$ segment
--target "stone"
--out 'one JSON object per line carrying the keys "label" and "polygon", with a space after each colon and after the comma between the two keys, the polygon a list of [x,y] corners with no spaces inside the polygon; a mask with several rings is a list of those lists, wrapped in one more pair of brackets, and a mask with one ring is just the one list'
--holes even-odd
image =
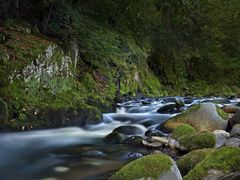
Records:
{"label": "stone", "polygon": [[180,171],[182,176],[183,176],[187,175],[189,171],[193,169],[197,164],[204,160],[207,155],[214,151],[214,149],[208,148],[206,149],[194,150],[183,156],[178,159],[176,163]]}
{"label": "stone", "polygon": [[117,172],[112,176],[111,175],[110,180],[123,180],[142,179],[148,179],[169,180],[182,180],[181,174],[180,173],[176,165],[172,159],[168,156],[164,154],[151,154],[153,155],[148,155],[140,158],[124,166]]}
{"label": "stone", "polygon": [[236,112],[228,121],[228,128],[229,130],[233,128],[236,124],[240,124],[240,111]]}
{"label": "stone", "polygon": [[225,143],[225,146],[234,147],[239,147],[240,145],[240,139],[232,137],[232,138],[227,139]]}
{"label": "stone", "polygon": [[180,111],[184,110],[175,103],[171,103],[164,105],[157,110],[158,113],[165,114],[172,114],[182,112]]}
{"label": "stone", "polygon": [[196,132],[196,130],[191,126],[187,124],[183,124],[179,125],[176,129],[174,129],[170,137],[176,140],[177,140],[181,137],[187,134],[194,132]]}
{"label": "stone", "polygon": [[140,136],[130,136],[128,137],[127,137],[121,141],[123,144],[127,144],[135,146],[142,146],[143,145],[142,140],[144,139]]}
{"label": "stone", "polygon": [[223,119],[225,118],[226,119],[227,117],[225,112],[224,112],[214,104],[212,103],[204,103],[202,104],[194,105],[190,107],[190,108],[178,115],[172,118],[161,124],[160,123],[159,129],[164,132],[171,132],[180,125],[183,124],[188,124],[195,128],[198,132],[205,131],[209,131],[211,132],[215,130],[225,130],[227,125],[227,121]]}
{"label": "stone", "polygon": [[149,137],[156,136],[162,137],[166,137],[166,134],[162,133],[161,131],[155,130],[149,130],[145,132],[145,136]]}
{"label": "stone", "polygon": [[143,154],[138,152],[131,152],[127,154],[127,159],[137,159],[143,157]]}
{"label": "stone", "polygon": [[240,178],[240,172],[233,172],[235,173],[231,173],[223,176],[218,179],[220,180],[239,180]]}
{"label": "stone", "polygon": [[215,134],[216,138],[216,143],[215,148],[218,148],[224,146],[224,145],[227,140],[228,137],[229,139],[230,135],[228,132],[221,130],[216,130],[212,133]]}
{"label": "stone", "polygon": [[240,171],[240,148],[228,147],[223,147],[221,148],[216,150],[207,155],[205,159],[199,163],[185,176],[184,175],[184,180],[203,180],[212,178],[213,179],[219,179],[220,177],[230,173]]}
{"label": "stone", "polygon": [[141,128],[134,126],[119,126],[119,127],[113,130],[113,132],[116,132],[127,135],[140,135],[144,134],[144,132]]}
{"label": "stone", "polygon": [[127,136],[125,135],[117,132],[113,132],[109,134],[105,137],[104,138],[103,140],[107,142],[114,143],[118,143],[122,142],[122,140]]}
{"label": "stone", "polygon": [[192,133],[185,135],[180,138],[179,139],[179,145],[185,148],[182,148],[189,152],[194,150],[206,148],[214,148],[216,145],[216,137],[213,133],[209,132],[196,132]]}
{"label": "stone", "polygon": [[240,107],[232,105],[225,105],[223,108],[223,109],[226,113],[230,113],[233,114],[237,112],[238,111],[240,111]]}
{"label": "stone", "polygon": [[235,124],[237,125],[234,125],[230,133],[231,138],[232,137],[236,137],[239,138],[240,136],[240,124]]}

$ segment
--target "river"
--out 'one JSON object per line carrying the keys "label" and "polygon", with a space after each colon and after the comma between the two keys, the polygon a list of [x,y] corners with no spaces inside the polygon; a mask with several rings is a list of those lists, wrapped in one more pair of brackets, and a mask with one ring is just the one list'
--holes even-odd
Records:
{"label": "river", "polygon": [[183,110],[194,104],[209,101],[217,102],[219,106],[226,104],[236,104],[240,99],[229,100],[220,97],[204,98],[162,97],[164,98],[153,98],[137,99],[117,104],[116,113],[103,114],[103,123],[96,125],[90,125],[83,128],[77,127],[69,127],[57,129],[38,130],[26,132],[4,133],[0,134],[0,178],[3,180],[11,180],[15,179],[22,180],[40,179],[45,180],[77,180],[81,179],[85,180],[106,179],[116,170],[131,160],[132,153],[147,154],[152,150],[141,147],[136,147],[124,144],[114,144],[106,142],[102,139],[114,129],[120,126],[126,125],[137,126],[144,133],[138,135],[144,136],[145,131],[150,129],[154,129],[161,123],[178,114],[178,112],[174,113],[163,114],[156,112],[159,108],[171,103],[178,99],[186,102]]}

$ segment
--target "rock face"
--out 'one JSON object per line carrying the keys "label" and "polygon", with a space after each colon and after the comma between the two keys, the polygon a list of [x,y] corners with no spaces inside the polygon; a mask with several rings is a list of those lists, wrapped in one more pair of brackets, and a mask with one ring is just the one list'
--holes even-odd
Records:
{"label": "rock face", "polygon": [[182,179],[181,175],[176,165],[172,159],[168,156],[163,154],[155,154],[151,155],[145,156],[132,162],[128,164],[123,167],[110,178],[110,180],[124,180],[143,179],[149,179],[170,180],[182,180]]}
{"label": "rock face", "polygon": [[240,171],[240,148],[227,147],[223,147],[223,148],[218,149],[206,156],[206,158],[192,169],[184,178],[186,180],[195,180],[214,179],[218,179],[223,176],[230,173]]}
{"label": "rock face", "polygon": [[0,126],[2,126],[7,119],[8,117],[8,108],[6,103],[0,99]]}
{"label": "rock face", "polygon": [[178,160],[177,161],[177,165],[180,171],[182,176],[183,176],[187,175],[189,171],[193,169],[197,164],[204,160],[207,155],[214,151],[214,149],[209,148],[207,149],[202,149],[193,151],[183,156]]}
{"label": "rock face", "polygon": [[175,128],[184,123],[193,126],[198,132],[205,131],[223,130],[225,130],[227,125],[227,123],[223,118],[227,117],[225,113],[219,108],[217,108],[215,104],[209,103],[202,103],[204,104],[195,105],[191,107],[187,110],[179,115],[178,115],[167,121],[161,125],[160,124],[160,128],[162,131],[169,132],[173,131]]}

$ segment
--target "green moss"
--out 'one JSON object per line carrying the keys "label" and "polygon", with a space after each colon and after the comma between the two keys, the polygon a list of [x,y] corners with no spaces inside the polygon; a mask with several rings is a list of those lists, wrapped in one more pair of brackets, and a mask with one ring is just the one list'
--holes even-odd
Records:
{"label": "green moss", "polygon": [[176,162],[178,167],[180,171],[182,176],[185,176],[191,170],[199,163],[203,160],[204,160],[206,156],[210,153],[214,151],[214,149],[202,149],[198,150],[195,150],[183,156]]}
{"label": "green moss", "polygon": [[162,154],[153,154],[155,155],[151,155],[145,156],[130,163],[126,165],[122,168],[109,179],[114,180],[128,180],[144,178],[145,179],[150,178],[157,179],[165,172],[169,170],[173,164],[173,162],[169,156]]}
{"label": "green moss", "polygon": [[208,173],[208,171],[212,169],[220,171],[226,174],[233,172],[240,171],[240,150],[239,148],[227,147],[223,147],[207,155],[205,159],[193,168],[184,178],[184,180],[193,180],[191,179],[199,180],[203,179]]}
{"label": "green moss", "polygon": [[196,132],[194,133],[188,134],[184,136],[182,136],[179,140],[180,145],[186,148],[188,150],[186,151],[191,151],[204,148],[211,148],[215,147],[216,141],[216,137],[213,133],[207,132]]}
{"label": "green moss", "polygon": [[180,125],[175,129],[174,130],[171,135],[171,138],[176,139],[176,140],[183,136],[188,134],[191,133],[196,132],[196,130],[190,125],[186,124],[182,124]]}
{"label": "green moss", "polygon": [[217,112],[220,117],[225,120],[228,120],[229,116],[229,114],[223,111],[220,107],[216,107]]}

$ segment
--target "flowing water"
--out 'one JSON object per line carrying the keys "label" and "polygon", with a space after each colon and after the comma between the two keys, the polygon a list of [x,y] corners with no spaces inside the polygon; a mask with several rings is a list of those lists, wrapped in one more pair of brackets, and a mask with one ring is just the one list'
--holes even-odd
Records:
{"label": "flowing water", "polygon": [[[135,153],[148,154],[150,150],[143,147],[137,147],[121,144],[112,144],[104,142],[102,139],[114,129],[120,126],[125,125],[137,126],[144,132],[150,129],[155,129],[156,126],[178,114],[162,114],[156,111],[161,107],[170,104],[176,99],[180,99],[186,102],[184,109],[194,104],[206,101],[212,101],[217,102],[219,106],[226,104],[236,104],[240,99],[228,100],[221,98],[207,98],[203,99],[197,98],[190,98],[175,97],[173,98],[159,98],[139,99],[125,102],[117,105],[116,113],[103,114],[103,122],[98,125],[90,125],[83,128],[76,127],[72,127],[24,132],[10,133],[4,133],[0,134],[0,179],[7,180],[21,180],[36,179],[61,180],[65,179],[74,180],[78,180],[106,179],[116,170],[131,160],[131,153]],[[141,136],[145,136],[142,132]]]}

